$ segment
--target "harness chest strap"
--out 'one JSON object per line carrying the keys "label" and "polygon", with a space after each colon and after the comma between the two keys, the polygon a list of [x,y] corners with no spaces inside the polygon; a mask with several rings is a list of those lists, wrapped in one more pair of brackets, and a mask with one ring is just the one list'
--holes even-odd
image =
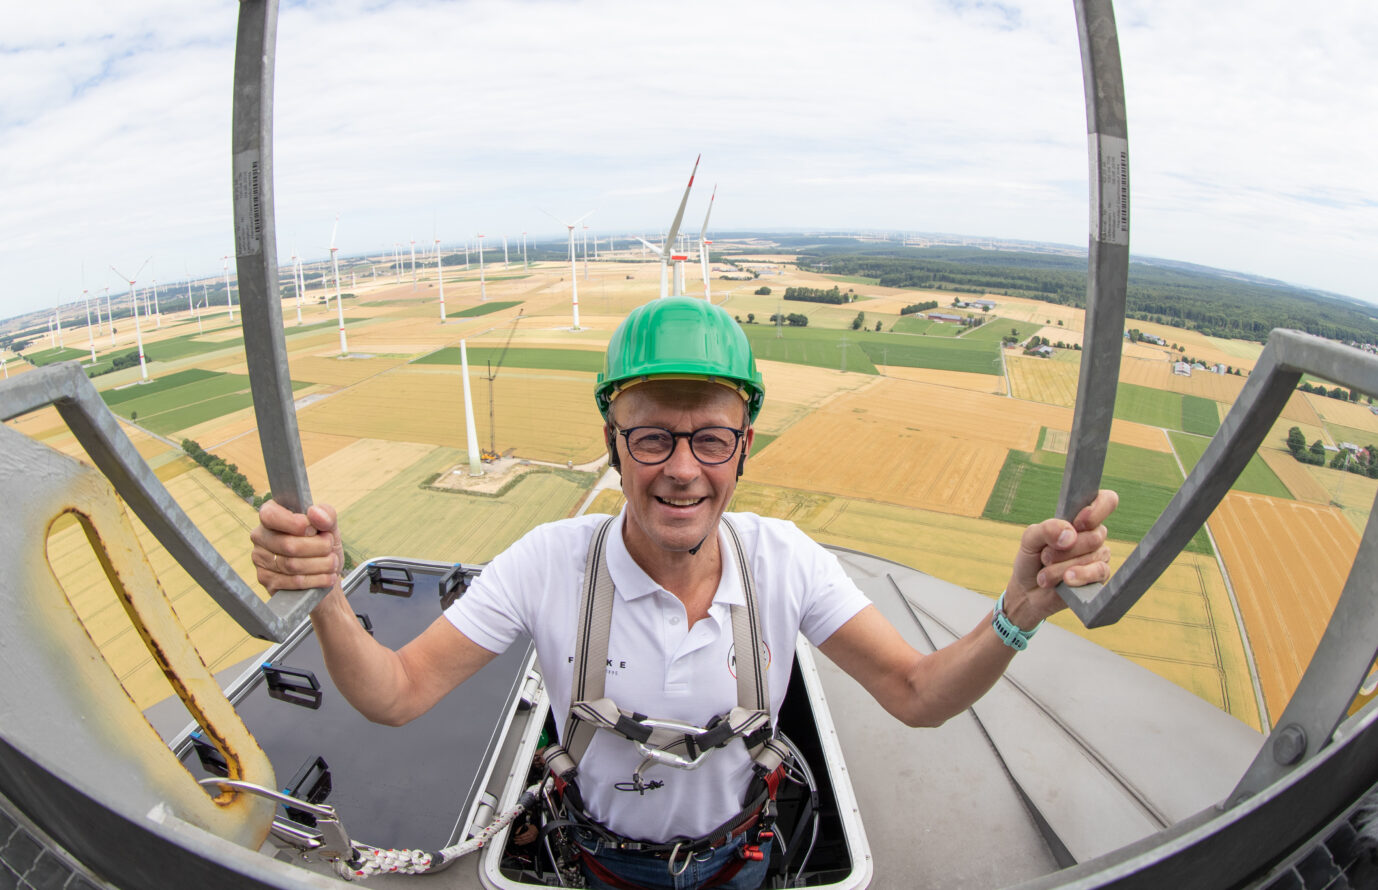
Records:
{"label": "harness chest strap", "polygon": [[736,660],[738,705],[714,721],[704,733],[687,733],[663,725],[666,721],[650,721],[659,725],[646,725],[647,716],[619,709],[605,694],[606,666],[615,589],[607,567],[606,546],[617,517],[611,517],[598,528],[589,547],[576,638],[571,705],[560,743],[548,747],[544,758],[554,774],[569,782],[577,773],[577,765],[597,730],[611,731],[647,747],[663,750],[682,745],[691,759],[697,757],[701,751],[722,746],[741,736],[746,744],[749,755],[762,772],[771,772],[783,762],[786,750],[773,739],[767,672],[754,579],[736,528],[724,517],[722,522],[733,550],[746,604],[730,606]]}

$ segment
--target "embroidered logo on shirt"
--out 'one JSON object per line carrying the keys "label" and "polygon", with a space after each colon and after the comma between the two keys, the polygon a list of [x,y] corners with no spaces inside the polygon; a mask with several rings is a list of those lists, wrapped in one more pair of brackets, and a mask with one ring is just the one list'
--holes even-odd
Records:
{"label": "embroidered logo on shirt", "polygon": [[[614,676],[618,675],[620,670],[628,669],[628,662],[624,660],[616,660],[612,658],[606,658],[606,674]],[[567,656],[567,663],[572,664],[574,661],[574,656]]]}

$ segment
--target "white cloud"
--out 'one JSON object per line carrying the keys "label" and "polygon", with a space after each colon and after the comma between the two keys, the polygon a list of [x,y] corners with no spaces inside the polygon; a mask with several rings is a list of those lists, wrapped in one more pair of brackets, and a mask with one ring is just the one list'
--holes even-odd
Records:
{"label": "white cloud", "polygon": [[[596,205],[598,225],[621,232],[665,227],[695,154],[703,152],[702,182],[687,215],[700,218],[712,183],[719,184],[715,229],[779,226],[901,228],[1083,244],[1086,238],[1085,123],[1074,19],[1069,4],[985,2],[733,3],[709,0],[686,7],[607,0],[361,3],[288,4],[279,13],[274,161],[280,253],[319,254],[339,213],[341,246],[352,251],[438,234],[453,243],[478,232],[556,236],[560,228],[537,208],[573,217]],[[1339,2],[1314,15],[1274,0],[1240,10],[1190,3],[1123,0],[1118,7],[1130,129],[1135,251],[1263,274],[1378,300],[1362,257],[1378,235],[1378,173],[1370,159],[1378,104],[1377,32],[1366,2]],[[229,125],[236,5],[159,2],[25,6],[0,41],[0,317],[80,293],[83,262],[88,286],[102,285],[109,265],[135,266],[151,253],[159,276],[216,271],[230,246]]]}

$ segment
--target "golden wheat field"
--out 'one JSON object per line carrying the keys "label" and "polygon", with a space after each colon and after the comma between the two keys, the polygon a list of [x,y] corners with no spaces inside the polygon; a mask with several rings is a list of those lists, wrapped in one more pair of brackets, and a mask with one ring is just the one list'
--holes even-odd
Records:
{"label": "golden wheat field", "polygon": [[1316,504],[1329,504],[1330,494],[1313,476],[1308,466],[1296,460],[1289,452],[1269,447],[1261,447],[1258,454],[1289,491],[1296,499]]}
{"label": "golden wheat field", "polygon": [[1359,544],[1359,534],[1337,509],[1233,491],[1228,493],[1209,521],[1230,577],[1252,650],[1269,716],[1275,720],[1282,712],[1314,652],[1349,573]]}
{"label": "golden wheat field", "polygon": [[1005,377],[986,374],[893,366],[879,366],[882,374],[887,377],[966,390],[974,392],[1001,395],[1006,394],[1006,386]]}
{"label": "golden wheat field", "polygon": [[1079,374],[1079,365],[1063,362],[1054,362],[1039,358],[1019,355],[1006,350],[1005,363],[1013,397],[1020,399],[1071,408],[1075,403]]}
{"label": "golden wheat field", "polygon": [[1348,402],[1306,394],[1302,395],[1324,422],[1372,433],[1378,439],[1378,416],[1372,413],[1367,404]]}
{"label": "golden wheat field", "polygon": [[[368,380],[330,398],[303,408],[298,415],[299,426],[303,431],[437,445],[462,445],[466,439],[460,376],[457,368],[434,366],[408,366]],[[604,453],[600,420],[592,401],[593,374],[504,368],[492,384],[497,451],[514,450],[518,456],[536,460],[584,463]],[[489,383],[471,368],[471,389],[480,446],[489,447]]]}

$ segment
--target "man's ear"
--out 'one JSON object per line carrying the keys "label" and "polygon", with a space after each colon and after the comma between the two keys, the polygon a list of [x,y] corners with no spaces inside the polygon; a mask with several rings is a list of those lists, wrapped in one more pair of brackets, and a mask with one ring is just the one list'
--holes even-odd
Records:
{"label": "man's ear", "polygon": [[611,424],[605,424],[605,442],[608,451],[610,467],[620,473],[620,459],[617,451],[616,442],[616,434]]}

